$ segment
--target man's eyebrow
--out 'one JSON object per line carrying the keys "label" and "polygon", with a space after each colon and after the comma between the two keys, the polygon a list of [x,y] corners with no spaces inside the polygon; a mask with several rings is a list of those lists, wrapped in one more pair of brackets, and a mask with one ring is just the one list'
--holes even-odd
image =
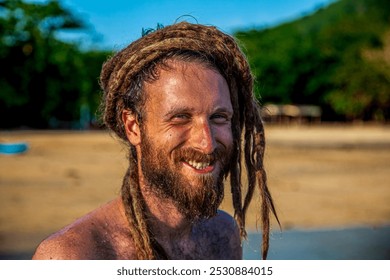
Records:
{"label": "man's eyebrow", "polygon": [[[188,113],[193,113],[195,110],[195,108],[188,106],[184,106],[180,107],[172,107],[168,112],[164,114],[164,118],[169,118],[177,114]],[[212,111],[216,113],[220,112],[224,112],[226,113],[233,114],[234,113],[232,109],[224,106],[219,107],[219,106]]]}
{"label": "man's eyebrow", "polygon": [[187,113],[195,111],[196,110],[192,107],[186,106],[181,106],[179,107],[172,107],[168,112],[164,114],[164,117],[169,117],[176,114],[181,113]]}
{"label": "man's eyebrow", "polygon": [[229,107],[220,106],[222,107],[217,107],[215,110],[215,112],[222,112],[233,113],[233,112],[232,108],[227,108]]}

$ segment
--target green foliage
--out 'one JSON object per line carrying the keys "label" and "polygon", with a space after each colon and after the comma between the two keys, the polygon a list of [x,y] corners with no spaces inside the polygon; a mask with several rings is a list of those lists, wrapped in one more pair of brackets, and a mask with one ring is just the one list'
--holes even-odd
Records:
{"label": "green foliage", "polygon": [[263,103],[278,103],[313,104],[320,105],[323,109],[325,120],[389,120],[390,101],[390,63],[387,58],[390,48],[390,40],[385,39],[390,36],[390,1],[380,0],[342,0],[332,4],[328,7],[319,10],[312,15],[269,29],[241,31],[234,34],[242,43],[246,51],[256,78],[256,92]]}
{"label": "green foliage", "polygon": [[[241,42],[256,76],[256,94],[263,103],[277,103],[314,104],[322,106],[324,120],[351,120],[355,119],[389,121],[390,103],[390,0],[341,0],[319,10],[312,15],[270,29],[239,31],[235,35]],[[22,0],[0,0],[0,128],[29,127],[33,128],[68,127],[80,126],[80,120],[88,121],[93,116],[99,104],[100,96],[98,78],[102,63],[110,53],[99,51],[83,51],[78,45],[61,41],[56,36],[59,31],[86,28],[83,22],[54,0],[42,3],[27,3]]]}
{"label": "green foliage", "polygon": [[97,80],[102,64],[108,53],[89,51],[82,51],[77,45],[64,42],[56,38],[56,32],[66,29],[77,29],[84,28],[84,24],[69,11],[60,6],[59,1],[51,1],[44,3],[26,3],[20,0],[6,0],[0,2],[0,62],[1,66],[0,71],[0,128],[8,128],[24,126],[35,128],[42,128],[66,126],[71,128],[80,118],[81,107],[88,107],[93,114],[96,110],[98,103],[99,90]]}

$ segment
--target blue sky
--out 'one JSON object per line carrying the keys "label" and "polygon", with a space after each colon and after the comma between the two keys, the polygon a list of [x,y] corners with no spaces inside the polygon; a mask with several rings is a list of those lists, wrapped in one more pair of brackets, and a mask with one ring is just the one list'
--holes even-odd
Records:
{"label": "blue sky", "polygon": [[[101,48],[120,49],[140,37],[142,28],[153,28],[159,23],[166,25],[172,24],[181,17],[189,21],[195,22],[194,17],[198,23],[215,25],[224,31],[231,34],[235,29],[244,28],[271,26],[294,19],[304,14],[310,13],[322,6],[326,6],[335,0],[298,0],[294,1],[284,0],[235,0],[231,1],[225,0],[201,0],[197,1],[185,0],[176,1],[162,0],[139,1],[133,0],[108,0],[104,1],[90,0],[59,0],[63,5],[71,10],[88,24],[95,35],[92,43],[86,43]],[[192,17],[184,17],[188,14]]]}

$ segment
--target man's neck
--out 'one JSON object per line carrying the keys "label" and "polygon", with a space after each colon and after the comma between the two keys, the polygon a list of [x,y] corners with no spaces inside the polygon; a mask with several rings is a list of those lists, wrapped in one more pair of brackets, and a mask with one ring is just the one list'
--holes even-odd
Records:
{"label": "man's neck", "polygon": [[155,237],[160,240],[174,240],[178,238],[183,238],[188,237],[191,233],[193,223],[182,213],[171,199],[167,198],[162,198],[155,193],[150,187],[144,185],[140,188],[145,202],[148,213],[148,219],[150,223],[151,229]]}

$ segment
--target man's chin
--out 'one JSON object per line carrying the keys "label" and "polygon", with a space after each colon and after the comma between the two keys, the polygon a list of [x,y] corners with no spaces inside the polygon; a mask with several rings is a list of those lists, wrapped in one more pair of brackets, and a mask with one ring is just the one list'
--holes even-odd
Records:
{"label": "man's chin", "polygon": [[184,215],[190,220],[208,219],[213,217],[217,215],[217,211],[222,201],[223,197],[223,193],[218,193],[214,192],[212,196],[210,193],[205,193],[203,198],[208,197],[205,199],[194,199],[188,204],[186,206],[182,205],[181,210]]}

